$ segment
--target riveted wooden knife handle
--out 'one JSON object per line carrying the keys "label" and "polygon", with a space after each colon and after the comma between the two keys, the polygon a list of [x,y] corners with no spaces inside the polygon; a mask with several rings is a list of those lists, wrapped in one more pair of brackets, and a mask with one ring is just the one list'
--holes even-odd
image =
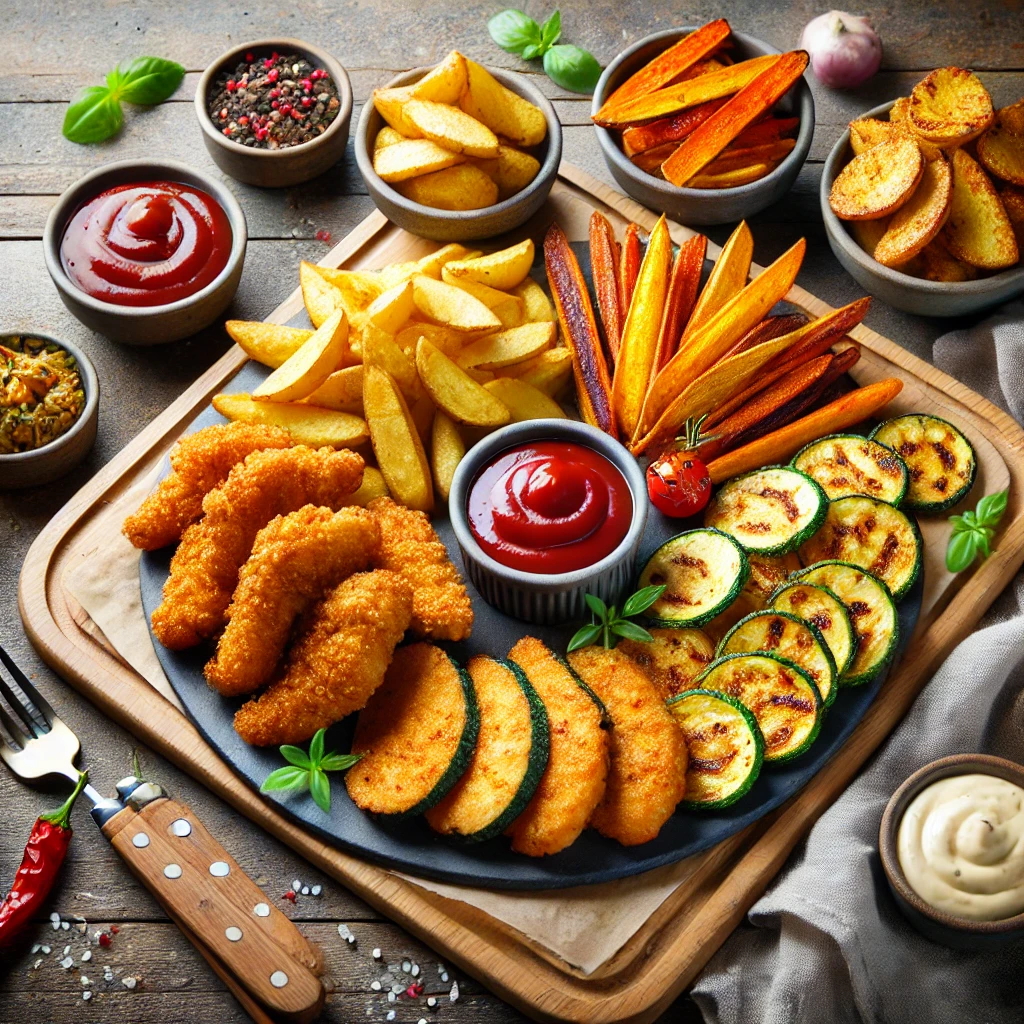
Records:
{"label": "riveted wooden knife handle", "polygon": [[184,804],[162,797],[145,805],[138,813],[127,807],[104,824],[102,831],[135,874],[177,922],[187,928],[258,1004],[284,1020],[304,1024],[318,1016],[326,996],[322,984],[313,972],[320,959],[287,917],[270,905],[262,893]]}

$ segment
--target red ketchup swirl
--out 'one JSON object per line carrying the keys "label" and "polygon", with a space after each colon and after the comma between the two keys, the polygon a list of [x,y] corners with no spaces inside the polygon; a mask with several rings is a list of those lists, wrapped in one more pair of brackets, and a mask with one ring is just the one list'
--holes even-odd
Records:
{"label": "red ketchup swirl", "polygon": [[490,557],[510,568],[536,573],[555,574],[577,570],[597,563],[619,545],[628,532],[633,512],[632,498],[624,476],[608,459],[587,447],[570,442],[540,441],[504,452],[484,468],[471,487],[468,503],[468,520],[475,539]]}
{"label": "red ketchup swirl", "polygon": [[191,296],[213,281],[227,265],[233,234],[225,211],[209,194],[186,184],[156,181],[118,186],[101,193],[78,209],[66,228],[61,245],[61,260],[65,271],[78,288],[97,299],[125,306],[158,306]]}

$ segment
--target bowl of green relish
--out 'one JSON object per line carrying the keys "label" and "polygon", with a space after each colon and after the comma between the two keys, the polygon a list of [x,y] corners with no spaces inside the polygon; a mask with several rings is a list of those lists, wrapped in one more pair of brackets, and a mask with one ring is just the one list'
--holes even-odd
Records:
{"label": "bowl of green relish", "polygon": [[87,356],[74,345],[38,332],[0,331],[0,490],[39,486],[50,482],[67,473],[85,458],[95,441],[98,418],[99,386],[95,370]]}

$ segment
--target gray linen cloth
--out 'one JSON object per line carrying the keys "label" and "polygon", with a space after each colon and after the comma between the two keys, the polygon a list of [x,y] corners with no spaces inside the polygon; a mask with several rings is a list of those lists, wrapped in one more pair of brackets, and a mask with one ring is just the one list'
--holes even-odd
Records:
{"label": "gray linen cloth", "polygon": [[[929,942],[904,921],[888,891],[877,853],[877,830],[887,799],[909,774],[933,759],[954,753],[983,751],[1024,762],[1024,576],[1022,572],[991,608],[976,631],[958,646],[922,691],[907,716],[840,799],[824,813],[771,888],[751,909],[748,921],[732,935],[698,978],[692,993],[706,1020],[718,1024],[859,1024],[864,1021],[885,1024],[1020,1024],[1024,1019],[1024,941],[990,953],[957,952]],[[976,327],[946,334],[934,343],[934,364],[1024,421],[1024,303],[1016,301]]]}

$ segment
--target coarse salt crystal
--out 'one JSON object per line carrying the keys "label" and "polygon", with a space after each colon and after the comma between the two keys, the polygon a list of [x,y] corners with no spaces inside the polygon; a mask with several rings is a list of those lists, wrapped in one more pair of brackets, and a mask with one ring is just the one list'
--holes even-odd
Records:
{"label": "coarse salt crystal", "polygon": [[380,982],[376,980],[370,983],[371,990],[376,992],[381,991],[382,987]]}
{"label": "coarse salt crystal", "polygon": [[349,927],[343,923],[338,924],[338,930],[339,936],[343,938],[349,945],[355,945],[356,941],[356,937]]}
{"label": "coarse salt crystal", "polygon": [[60,915],[56,912],[51,912],[49,919],[52,923],[55,923],[59,925],[60,921]]}
{"label": "coarse salt crystal", "polygon": [[48,945],[43,945],[41,948],[41,952],[48,955],[51,953],[51,947]]}
{"label": "coarse salt crystal", "polygon": [[60,967],[65,970],[70,969],[73,965],[73,959],[70,957],[65,957],[60,963]]}
{"label": "coarse salt crystal", "polygon": [[407,974],[410,973],[411,967],[411,962],[407,960],[403,961],[401,966],[402,972]]}
{"label": "coarse salt crystal", "polygon": [[453,982],[449,997],[451,1003],[456,1003],[460,995],[459,990],[458,981]]}
{"label": "coarse salt crystal", "polygon": [[428,1024],[426,1018],[422,1018],[421,1017],[417,1024]]}
{"label": "coarse salt crystal", "polygon": [[319,896],[322,891],[322,886],[318,884],[319,885],[315,885],[311,888],[311,892],[313,896]]}
{"label": "coarse salt crystal", "polygon": [[43,962],[43,959],[37,959],[34,963],[32,969],[36,971]]}
{"label": "coarse salt crystal", "polygon": [[92,983],[88,977],[84,975],[81,975],[80,980],[82,987],[86,988],[91,986]]}
{"label": "coarse salt crystal", "polygon": [[61,921],[61,928],[66,931],[70,930],[70,923],[66,921]]}
{"label": "coarse salt crystal", "polygon": [[92,997],[92,991],[87,990],[82,993],[82,997],[83,1001],[89,1001]]}
{"label": "coarse salt crystal", "polygon": [[387,994],[388,1002],[391,1003],[396,1003],[397,998],[396,994],[392,991]]}
{"label": "coarse salt crystal", "polygon": [[301,894],[304,895],[309,895],[310,893],[310,888],[307,886],[303,886],[301,889]]}
{"label": "coarse salt crystal", "polygon": [[70,945],[66,945],[63,951],[63,955],[66,956],[71,953],[71,947]]}
{"label": "coarse salt crystal", "polygon": [[137,983],[137,979],[134,977],[127,977],[122,979],[122,983],[126,989],[132,990],[136,988]]}
{"label": "coarse salt crystal", "polygon": [[60,929],[60,923],[59,919],[51,922],[52,930],[56,931]]}
{"label": "coarse salt crystal", "polygon": [[379,960],[382,959],[382,952],[379,947],[375,947],[372,952],[372,955],[375,960]]}
{"label": "coarse salt crystal", "polygon": [[300,880],[296,879],[292,881],[291,886],[292,890],[297,892],[301,890],[302,884]]}
{"label": "coarse salt crystal", "polygon": [[86,950],[81,956],[81,962],[87,962],[91,960],[92,954],[91,950]]}
{"label": "coarse salt crystal", "polygon": [[432,1009],[436,1008],[438,1004],[436,997],[432,996],[427,998],[427,1006]]}
{"label": "coarse salt crystal", "polygon": [[39,952],[41,948],[41,944],[33,944],[30,951],[31,954],[35,954]]}
{"label": "coarse salt crystal", "polygon": [[387,1013],[385,1020],[389,1021],[393,1021],[396,1017],[396,1011],[392,1010]]}
{"label": "coarse salt crystal", "polygon": [[446,983],[449,979],[449,976],[447,972],[442,972],[440,976],[441,977],[441,981]]}
{"label": "coarse salt crystal", "polygon": [[417,977],[420,973],[420,968],[418,964],[413,964],[410,972],[413,977]]}
{"label": "coarse salt crystal", "polygon": [[394,983],[391,990],[393,994],[397,995],[404,991],[404,986],[399,983]]}

